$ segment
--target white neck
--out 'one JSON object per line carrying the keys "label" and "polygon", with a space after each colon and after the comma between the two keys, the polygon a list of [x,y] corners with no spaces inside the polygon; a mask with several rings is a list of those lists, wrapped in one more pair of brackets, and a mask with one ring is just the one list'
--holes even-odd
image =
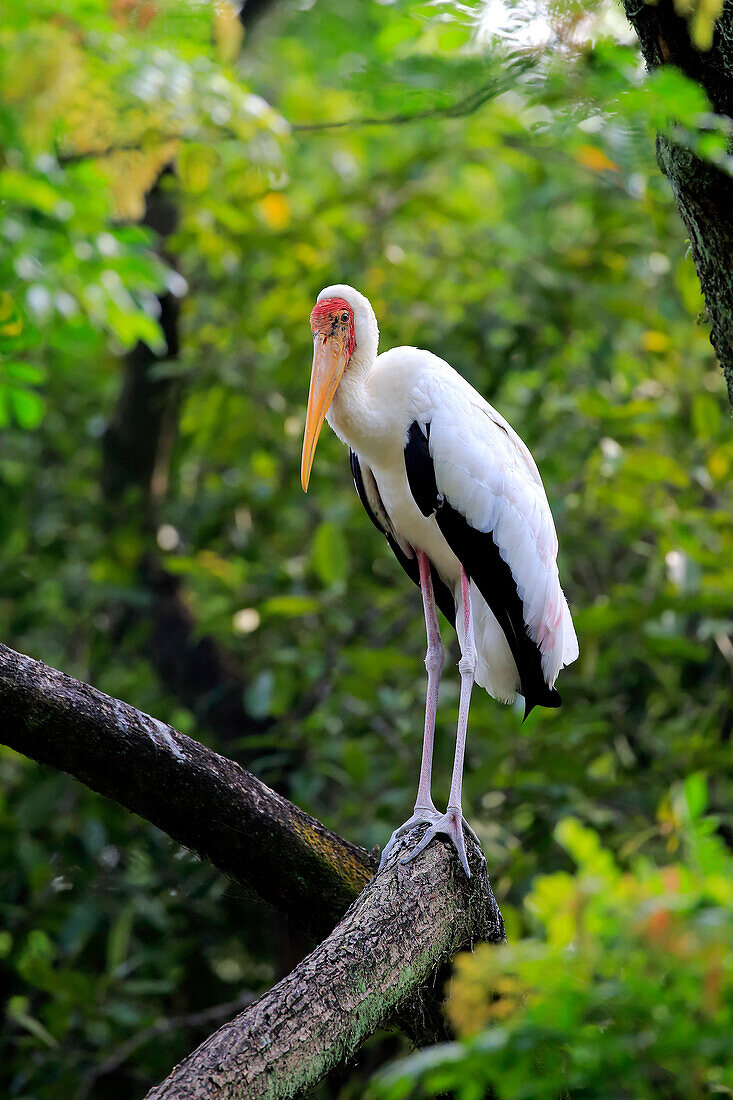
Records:
{"label": "white neck", "polygon": [[327,421],[342,441],[358,451],[363,436],[374,437],[379,427],[369,401],[368,380],[375,358],[370,362],[364,357],[357,358],[355,353],[346,369],[327,414]]}

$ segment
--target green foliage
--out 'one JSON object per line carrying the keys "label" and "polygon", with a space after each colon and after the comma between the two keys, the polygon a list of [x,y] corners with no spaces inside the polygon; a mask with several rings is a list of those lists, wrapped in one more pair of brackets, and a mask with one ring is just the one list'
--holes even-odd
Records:
{"label": "green foliage", "polygon": [[701,816],[707,799],[704,779],[697,773],[672,792],[669,836],[680,840],[685,858],[661,867],[638,855],[624,872],[596,834],[573,817],[559,822],[554,836],[575,862],[577,870],[538,877],[524,904],[536,935],[498,948],[487,945],[457,959],[447,1011],[460,1040],[416,1054],[381,1074],[370,1095],[390,1100],[449,1093],[458,1100],[479,1100],[489,1094],[501,1100],[582,1095],[589,1098],[703,1097],[712,1093],[729,1094],[733,1085],[733,1058],[729,1040],[733,1018],[733,859],[716,832],[718,820]]}
{"label": "green foliage", "polygon": [[[324,431],[307,498],[301,493],[298,468],[311,350],[308,316],[317,291],[332,281],[349,281],[369,295],[379,315],[383,349],[402,342],[430,348],[456,366],[514,423],[537,457],[557,520],[563,578],[578,625],[582,658],[561,677],[562,711],[522,715],[474,693],[464,803],[484,846],[499,900],[519,937],[536,927],[524,899],[540,895],[536,877],[581,889],[553,835],[571,817],[600,835],[606,866],[628,867],[642,898],[682,837],[679,798],[666,793],[686,775],[707,774],[710,811],[731,836],[730,677],[733,601],[730,416],[703,322],[703,301],[672,199],[653,159],[658,127],[721,161],[721,129],[697,88],[671,72],[645,76],[635,49],[610,35],[596,4],[552,6],[553,40],[540,51],[513,40],[480,45],[458,7],[349,1],[275,5],[242,41],[226,3],[72,0],[63,7],[13,4],[0,31],[0,517],[0,638],[235,755],[245,754],[258,775],[367,848],[384,840],[413,804],[422,726],[424,633],[419,598],[360,509],[341,444]],[[0,966],[7,999],[0,1093],[46,1100],[140,1094],[204,1035],[176,1027],[112,1065],[122,1046],[150,1025],[264,988],[297,951],[277,922],[159,834],[78,785],[6,752],[0,753]],[[100,443],[125,381],[124,351],[141,338],[161,348],[156,295],[167,288],[181,300],[180,355],[153,368],[156,378],[172,378],[177,434],[154,522],[134,487],[122,504],[104,499]],[[140,562],[155,554],[177,579],[198,636],[209,633],[246,681],[247,707],[275,723],[245,745],[224,743],[159,682]],[[447,794],[459,679],[445,666],[435,761],[436,798]],[[164,244],[138,224],[146,192],[169,163],[155,193],[177,211]],[[621,921],[621,900],[604,885],[606,927]],[[686,794],[699,831],[702,787],[691,779]],[[705,877],[688,858],[679,875]],[[680,961],[681,984],[698,963]],[[601,956],[614,944],[593,932]],[[563,951],[546,937],[537,951]]]}
{"label": "green foliage", "polygon": [[[159,33],[142,36],[114,15],[103,0],[91,0],[65,19],[46,19],[44,10],[17,11],[0,32],[0,49],[7,60],[0,74],[0,149],[4,150],[0,176],[0,286],[0,425],[12,415],[21,427],[37,427],[44,411],[41,397],[16,383],[23,363],[2,363],[9,350],[32,361],[40,348],[69,356],[86,344],[99,356],[104,335],[118,354],[143,340],[157,352],[164,349],[155,294],[168,284],[178,294],[180,281],[154,254],[150,232],[118,222],[121,218],[138,221],[144,214],[144,196],[162,169],[179,153],[178,172],[193,193],[205,191],[231,144],[257,171],[276,168],[279,156],[275,137],[285,125],[260,97],[253,95],[221,63],[238,20],[226,3],[210,11],[171,3],[165,17],[153,21]],[[202,44],[213,30],[217,49],[202,53]]]}

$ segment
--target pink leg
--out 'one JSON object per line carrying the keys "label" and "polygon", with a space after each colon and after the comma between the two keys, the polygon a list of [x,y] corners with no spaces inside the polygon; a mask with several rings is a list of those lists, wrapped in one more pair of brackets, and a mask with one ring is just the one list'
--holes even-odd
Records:
{"label": "pink leg", "polygon": [[382,853],[380,867],[384,864],[387,856],[398,838],[404,835],[418,824],[431,824],[441,818],[434,805],[431,795],[431,777],[435,727],[440,680],[444,661],[444,652],[440,632],[429,560],[425,553],[417,551],[417,555],[427,634],[427,650],[425,661],[428,677],[423,747],[417,795],[413,815],[393,833]]}
{"label": "pink leg", "polygon": [[448,806],[448,810],[455,810],[461,815],[461,803],[462,783],[467,727],[470,703],[476,668],[476,656],[470,600],[470,581],[461,567],[462,612],[463,616],[463,631],[458,633],[462,654],[459,666],[461,685],[455,755]]}
{"label": "pink leg", "polygon": [[465,572],[461,567],[461,618],[456,622],[462,655],[459,664],[461,685],[455,755],[449,799],[446,813],[433,822],[413,851],[403,858],[403,862],[408,862],[424,850],[438,834],[447,835],[454,845],[466,874],[471,877],[467,858],[463,830],[464,825],[477,840],[469,825],[463,820],[461,803],[462,781],[469,707],[476,667],[476,655],[470,601],[470,582]]}
{"label": "pink leg", "polygon": [[434,738],[440,680],[444,662],[444,651],[441,638],[433,588],[429,559],[421,550],[417,554],[427,634],[427,650],[425,661],[428,678],[424,732],[421,766],[415,810],[426,809],[435,810],[431,795],[431,778]]}

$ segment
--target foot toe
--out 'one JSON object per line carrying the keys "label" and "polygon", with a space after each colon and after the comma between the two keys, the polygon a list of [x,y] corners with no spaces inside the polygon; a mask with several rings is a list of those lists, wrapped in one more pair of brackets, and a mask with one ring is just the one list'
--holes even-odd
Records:
{"label": "foot toe", "polygon": [[394,831],[381,853],[379,868],[381,871],[388,855],[392,850],[398,840],[419,825],[424,824],[432,825],[442,817],[434,806],[416,806],[412,816]]}
{"label": "foot toe", "polygon": [[459,811],[449,809],[445,814],[439,815],[437,820],[432,823],[415,847],[402,858],[401,863],[407,864],[418,856],[439,835],[446,835],[455,848],[461,864],[468,878],[472,877],[467,857],[463,828],[465,827],[478,842],[475,833],[465,821]]}
{"label": "foot toe", "polygon": [[427,829],[415,848],[406,854],[400,861],[403,865],[410,862],[426,848],[437,834],[435,823]]}

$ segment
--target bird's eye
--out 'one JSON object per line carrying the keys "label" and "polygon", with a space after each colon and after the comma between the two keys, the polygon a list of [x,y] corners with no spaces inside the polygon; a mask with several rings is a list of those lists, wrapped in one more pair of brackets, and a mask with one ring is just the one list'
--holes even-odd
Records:
{"label": "bird's eye", "polygon": [[348,312],[343,312],[341,316],[341,321],[346,324],[349,320],[349,316]]}

